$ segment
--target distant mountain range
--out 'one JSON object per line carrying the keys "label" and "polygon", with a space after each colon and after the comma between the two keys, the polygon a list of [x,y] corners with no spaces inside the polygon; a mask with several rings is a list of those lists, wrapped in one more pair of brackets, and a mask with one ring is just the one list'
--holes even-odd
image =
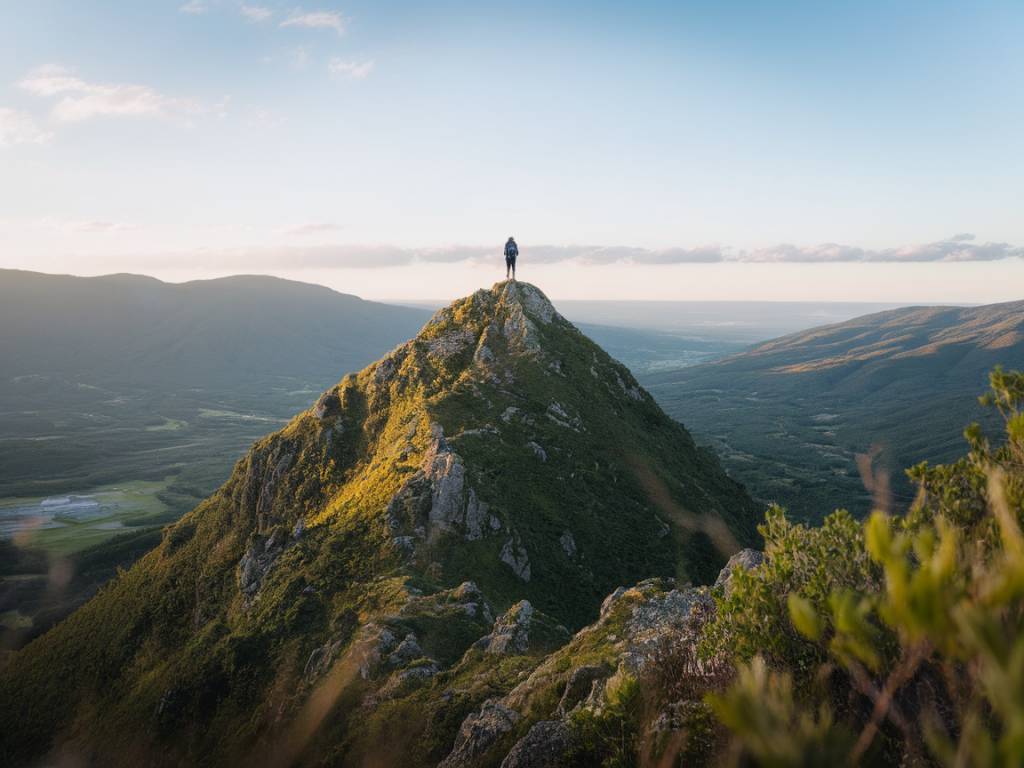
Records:
{"label": "distant mountain range", "polygon": [[122,275],[89,278],[0,270],[0,356],[4,361],[4,379],[21,376],[74,376],[80,384],[94,385],[223,386],[262,393],[270,380],[285,383],[319,381],[326,374],[358,369],[415,332],[431,314],[425,310],[370,302],[320,286],[261,276],[242,276],[173,284],[142,276]]}
{"label": "distant mountain range", "polygon": [[963,453],[962,431],[968,422],[983,417],[975,398],[987,388],[987,372],[999,363],[1008,368],[1024,368],[1024,301],[976,307],[911,307],[874,314],[785,336],[712,363],[646,377],[644,383],[669,413],[718,450],[730,471],[760,499],[781,502],[797,517],[816,519],[842,504],[861,514],[872,505],[872,493],[866,490],[863,473],[868,474],[882,504],[888,498],[896,508],[909,502],[910,489],[902,470],[922,460],[947,461]]}
{"label": "distant mountain range", "polygon": [[374,303],[318,286],[265,277],[245,276],[177,284],[131,275],[86,278],[4,270],[0,274],[0,410],[4,415],[4,440],[0,442],[0,497],[83,491],[99,484],[139,478],[159,479],[186,466],[199,472],[199,493],[182,503],[181,512],[226,477],[232,458],[276,421],[283,421],[344,372],[362,367],[414,333],[431,315],[425,310]]}

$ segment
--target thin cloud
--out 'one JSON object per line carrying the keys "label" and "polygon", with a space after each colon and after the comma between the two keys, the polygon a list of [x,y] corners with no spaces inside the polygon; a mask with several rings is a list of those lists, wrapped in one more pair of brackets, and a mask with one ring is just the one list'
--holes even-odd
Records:
{"label": "thin cloud", "polygon": [[[961,236],[929,244],[876,250],[830,244],[802,248],[791,245],[755,250],[728,249],[717,246],[686,248],[649,249],[624,246],[563,246],[520,244],[522,257],[535,264],[575,263],[584,266],[602,266],[614,264],[667,265],[726,263],[931,262],[986,261],[1024,256],[1024,248],[1001,243],[976,243]],[[444,264],[479,263],[500,258],[501,242],[486,246],[460,245],[432,248],[405,248],[383,245],[293,245],[224,249],[207,249],[154,255],[150,260],[159,266],[164,264],[178,268],[265,269],[327,269],[400,267],[415,264]],[[282,234],[298,237],[334,232],[342,228],[330,223],[312,222],[281,230]]]}
{"label": "thin cloud", "polygon": [[30,228],[60,232],[81,233],[115,233],[139,229],[138,225],[132,223],[93,219],[75,219],[52,217],[43,217],[26,222]]}
{"label": "thin cloud", "polygon": [[20,144],[41,144],[47,142],[52,137],[51,133],[42,129],[31,115],[25,112],[8,108],[0,108],[0,148],[9,147]]}
{"label": "thin cloud", "polygon": [[292,236],[306,236],[340,231],[343,228],[331,222],[311,222],[284,229],[282,233]]}
{"label": "thin cloud", "polygon": [[244,3],[240,5],[240,13],[249,21],[255,23],[261,23],[270,19],[274,12],[269,8],[261,6],[248,5]]}
{"label": "thin cloud", "polygon": [[280,27],[292,27],[314,29],[332,29],[339,35],[345,34],[346,22],[340,13],[331,11],[318,11],[310,12],[294,11],[289,17],[280,23]]}
{"label": "thin cloud", "polygon": [[306,69],[310,63],[311,57],[307,48],[301,46],[292,50],[288,55],[289,66],[293,69],[300,71]]}
{"label": "thin cloud", "polygon": [[200,15],[206,13],[209,8],[204,0],[190,0],[179,7],[179,12],[192,15]]}
{"label": "thin cloud", "polygon": [[363,79],[369,75],[375,66],[373,60],[361,62],[343,60],[337,57],[333,57],[328,64],[328,70],[331,75],[338,77],[349,79]]}
{"label": "thin cloud", "polygon": [[148,86],[133,84],[100,83],[83,80],[65,67],[50,65],[35,70],[17,84],[21,89],[36,96],[47,98],[60,97],[51,109],[51,117],[60,122],[78,122],[99,117],[161,117],[193,115],[204,111],[202,105],[193,100],[166,95]]}
{"label": "thin cloud", "polygon": [[1024,256],[1024,248],[1003,242],[978,243],[974,234],[960,233],[947,239],[929,243],[882,249],[869,249],[832,243],[802,247],[789,244],[739,253],[729,260],[757,262],[885,262],[894,263],[989,261]]}

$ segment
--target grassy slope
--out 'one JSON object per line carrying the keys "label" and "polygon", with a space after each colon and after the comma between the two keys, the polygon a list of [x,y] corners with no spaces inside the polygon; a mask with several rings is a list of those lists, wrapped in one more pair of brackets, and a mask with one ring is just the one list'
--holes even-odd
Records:
{"label": "grassy slope", "polygon": [[1016,369],[1024,365],[1024,301],[973,308],[911,308],[886,312],[787,336],[718,362],[647,378],[646,383],[663,407],[721,454],[729,471],[744,482],[758,498],[782,502],[795,519],[815,519],[840,504],[860,514],[872,504],[856,463],[856,454],[873,454],[873,471],[890,474],[894,504],[907,504],[912,491],[901,470],[922,460],[949,461],[960,452],[963,425],[984,416],[976,406],[975,393],[983,391],[988,371],[998,363]]}
{"label": "grassy slope", "polygon": [[[500,608],[524,596],[572,628],[594,618],[600,599],[613,588],[652,575],[712,576],[725,557],[710,544],[712,536],[740,541],[750,541],[757,510],[743,491],[645,393],[626,394],[635,383],[628,372],[563,320],[525,322],[518,293],[501,283],[443,310],[416,340],[336,387],[340,414],[319,419],[310,411],[256,445],[218,492],[166,531],[161,544],[61,625],[14,656],[0,678],[0,718],[24,724],[0,740],[0,754],[14,760],[45,751],[56,733],[67,748],[96,759],[125,764],[160,753],[164,760],[214,763],[240,758],[264,739],[269,745],[310,695],[301,671],[311,650],[332,639],[350,643],[360,624],[395,611],[409,583],[429,592],[472,578]],[[466,465],[469,483],[503,523],[502,534],[472,541],[444,532],[421,542],[411,560],[403,560],[391,545],[383,509],[429,450],[431,423],[440,423]],[[248,609],[237,583],[237,566],[246,548],[276,534],[290,543]],[[449,659],[459,656],[472,638],[443,624],[421,628],[421,641]],[[508,529],[515,529],[529,554],[533,574],[526,584],[497,558]],[[451,355],[431,353],[433,341],[468,328],[474,343]],[[546,418],[554,399],[582,424],[580,433]],[[497,359],[489,365],[472,362],[481,335]],[[571,560],[560,547],[559,536],[571,529],[580,553]],[[352,735],[343,727],[322,750],[339,749]],[[549,459],[543,463],[525,444],[527,437],[544,446]],[[300,518],[309,526],[298,541],[287,537]],[[523,415],[507,424],[500,417],[511,404]],[[334,705],[343,714],[359,684]],[[660,518],[672,523],[672,535],[662,536]],[[466,434],[481,427],[495,427],[497,434]]]}

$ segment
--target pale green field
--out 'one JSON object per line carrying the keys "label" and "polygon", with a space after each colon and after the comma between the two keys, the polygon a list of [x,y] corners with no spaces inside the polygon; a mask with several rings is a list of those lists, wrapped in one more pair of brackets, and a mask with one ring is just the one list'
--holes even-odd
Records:
{"label": "pale green field", "polygon": [[[159,492],[166,489],[173,478],[169,477],[161,481],[129,481],[77,492],[73,495],[87,495],[95,498],[108,513],[77,522],[63,515],[56,517],[62,524],[56,527],[39,529],[25,532],[25,543],[58,556],[70,554],[102,542],[118,534],[161,522],[160,517],[169,511],[167,505],[156,496]],[[41,504],[45,497],[29,498],[10,498],[0,500],[0,509]]]}
{"label": "pale green field", "polygon": [[165,418],[164,424],[154,425],[145,427],[147,432],[179,431],[188,427],[188,422],[181,420]]}

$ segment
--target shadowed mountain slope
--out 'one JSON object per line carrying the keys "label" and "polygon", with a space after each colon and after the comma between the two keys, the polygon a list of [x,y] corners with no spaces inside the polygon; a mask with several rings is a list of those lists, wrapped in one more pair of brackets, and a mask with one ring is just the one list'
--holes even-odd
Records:
{"label": "shadowed mountain slope", "polygon": [[315,406],[254,446],[221,489],[165,532],[162,543],[62,624],[14,655],[0,674],[0,719],[22,725],[0,735],[0,753],[16,764],[50,753],[106,764],[363,763],[370,754],[379,764],[430,765],[450,753],[461,720],[487,697],[508,691],[527,667],[526,657],[548,652],[597,615],[602,599],[616,587],[659,576],[703,583],[713,580],[728,555],[753,539],[759,508],[679,424],[668,418],[628,372],[560,316],[540,291],[528,284],[507,281],[439,310],[417,337],[324,393]]}
{"label": "shadowed mountain slope", "polygon": [[922,460],[943,462],[954,459],[961,451],[963,425],[983,417],[974,396],[984,389],[989,369],[998,364],[1017,369],[1024,365],[1024,301],[976,307],[912,307],[875,314],[782,337],[720,361],[647,378],[646,382],[667,412],[684,422],[703,441],[715,446],[732,473],[745,482],[758,498],[782,502],[796,518],[814,517],[842,503],[861,514],[871,505],[873,485],[879,502],[902,506],[910,500],[911,490],[901,470]]}

